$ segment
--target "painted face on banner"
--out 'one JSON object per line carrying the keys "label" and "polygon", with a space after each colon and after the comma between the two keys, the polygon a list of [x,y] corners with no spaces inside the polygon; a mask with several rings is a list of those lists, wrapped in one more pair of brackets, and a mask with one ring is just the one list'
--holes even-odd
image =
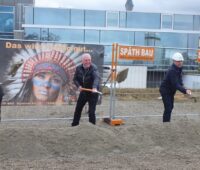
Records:
{"label": "painted face on banner", "polygon": [[61,78],[61,77],[54,73],[48,72],[40,72],[34,76],[32,80],[33,84],[33,93],[35,100],[37,100],[39,102],[49,102],[53,101],[58,97],[60,89],[62,88],[63,81]]}

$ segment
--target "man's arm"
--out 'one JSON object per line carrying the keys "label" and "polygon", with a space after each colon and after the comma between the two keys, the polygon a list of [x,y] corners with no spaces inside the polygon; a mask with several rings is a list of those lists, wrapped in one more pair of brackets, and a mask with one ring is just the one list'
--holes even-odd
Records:
{"label": "man's arm", "polygon": [[73,81],[77,88],[79,88],[80,85],[78,81],[78,68],[77,66],[74,76]]}
{"label": "man's arm", "polygon": [[170,71],[169,75],[170,73],[169,77],[170,75],[170,80],[173,87],[174,88],[185,94],[187,93],[186,90],[182,84],[183,83],[179,81],[182,81],[181,79],[179,80],[179,78],[177,74],[175,73],[177,72],[171,71]]}
{"label": "man's arm", "polygon": [[96,89],[97,90],[99,86],[100,81],[100,77],[99,72],[96,66],[94,66],[93,76],[94,78],[93,87],[92,85],[93,89]]}

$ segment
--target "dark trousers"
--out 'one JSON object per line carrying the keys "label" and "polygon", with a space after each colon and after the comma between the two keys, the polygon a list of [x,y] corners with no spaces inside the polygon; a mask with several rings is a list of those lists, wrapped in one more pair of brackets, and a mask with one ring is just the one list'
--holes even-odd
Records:
{"label": "dark trousers", "polygon": [[72,126],[80,125],[79,124],[79,120],[80,122],[81,115],[83,108],[88,101],[89,109],[88,113],[89,117],[89,122],[93,124],[96,124],[96,117],[95,113],[96,109],[96,105],[98,100],[98,95],[97,93],[85,92],[80,92],[77,102],[74,114],[73,123],[72,121]]}
{"label": "dark trousers", "polygon": [[161,94],[163,103],[164,105],[163,121],[164,122],[170,122],[171,118],[171,113],[173,109],[174,105],[174,95],[165,94]]}

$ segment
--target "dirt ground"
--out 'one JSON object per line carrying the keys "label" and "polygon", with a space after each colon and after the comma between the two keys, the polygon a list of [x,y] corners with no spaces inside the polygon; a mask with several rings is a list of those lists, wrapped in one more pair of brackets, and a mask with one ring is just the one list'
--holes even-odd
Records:
{"label": "dirt ground", "polygon": [[0,124],[0,170],[43,170],[101,170],[105,169],[114,170],[177,170],[181,169],[188,170],[195,170],[200,168],[200,109],[199,100],[194,100],[178,95],[176,97],[171,123],[162,123],[162,117],[163,107],[162,102],[159,98],[159,94],[148,92],[138,95],[134,93],[127,95],[117,95],[115,113],[116,118],[120,118],[124,120],[124,125],[114,126],[109,125],[103,121],[102,117],[109,115],[110,104],[110,100],[109,96],[103,96],[102,104],[97,106],[97,125],[93,125],[88,122],[87,114],[83,112],[81,121],[79,126],[75,127],[70,126],[73,113],[74,105],[68,106],[26,106],[2,106],[2,121]]}

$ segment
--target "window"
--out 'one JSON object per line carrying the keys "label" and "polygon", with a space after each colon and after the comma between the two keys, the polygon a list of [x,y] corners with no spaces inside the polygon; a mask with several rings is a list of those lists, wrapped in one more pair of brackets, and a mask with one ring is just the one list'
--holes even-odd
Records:
{"label": "window", "polygon": [[128,12],[127,15],[127,27],[130,28],[138,28],[155,29],[160,29],[160,24],[161,26],[160,22],[161,18],[160,14],[154,13],[149,13],[133,12]]}
{"label": "window", "polygon": [[71,9],[71,25],[74,26],[84,26],[84,11],[83,10]]}
{"label": "window", "polygon": [[85,30],[85,43],[95,43],[99,44],[99,40],[100,42],[99,37],[99,31],[97,30]]}
{"label": "window", "polygon": [[125,29],[126,25],[126,12],[120,12],[120,14],[119,23],[120,27],[124,27]]}
{"label": "window", "polygon": [[47,41],[49,40],[49,32],[48,28],[41,28],[40,33],[40,40]]}
{"label": "window", "polygon": [[0,6],[0,12],[14,12],[14,7],[10,6]]}
{"label": "window", "polygon": [[195,15],[194,18],[194,30],[198,30],[196,31],[200,30],[200,16]]}
{"label": "window", "polygon": [[147,32],[146,34],[145,32],[145,45],[148,46],[156,46],[160,44],[160,37],[158,33],[151,32]]}
{"label": "window", "polygon": [[199,43],[198,45],[199,41],[200,34],[189,34],[188,37],[188,47],[186,48],[196,48],[197,50]]}
{"label": "window", "polygon": [[25,14],[24,13],[25,19],[25,24],[33,24],[33,7],[29,6],[26,6],[24,10]]}
{"label": "window", "polygon": [[58,29],[54,28],[56,29],[49,29],[49,40],[52,41],[67,41],[66,34],[67,36],[67,30],[65,29]]}
{"label": "window", "polygon": [[118,27],[119,25],[119,13],[117,12],[112,12],[108,11],[107,14],[107,19],[106,17],[107,21],[106,19],[107,23],[107,27]]}
{"label": "window", "polygon": [[40,40],[40,28],[25,28],[24,32],[25,30],[25,34],[24,38],[28,40]]}
{"label": "window", "polygon": [[172,15],[168,14],[163,14],[162,17],[162,29],[172,29],[173,28],[172,25]]}
{"label": "window", "polygon": [[57,41],[78,43],[83,43],[84,37],[84,32],[83,30],[75,29],[49,29],[49,35],[51,35],[53,40],[53,38]]}
{"label": "window", "polygon": [[85,26],[90,26],[101,27],[105,27],[105,11],[100,11],[90,10],[86,10],[85,13]]}
{"label": "window", "polygon": [[101,38],[100,40],[102,44],[108,44],[110,45],[114,43],[129,44],[133,44],[134,42],[134,34],[133,32],[119,31],[101,31]]}
{"label": "window", "polygon": [[34,8],[34,24],[49,25],[67,25],[65,26],[69,25],[69,10],[65,9],[61,9],[47,8]]}
{"label": "window", "polygon": [[11,13],[0,13],[0,32],[13,32],[14,24],[14,15]]}
{"label": "window", "polygon": [[105,47],[104,50],[104,63],[112,62],[112,45],[105,45],[107,46],[103,46]]}
{"label": "window", "polygon": [[0,32],[6,33],[10,33],[13,32],[14,26],[14,9],[15,9],[14,7],[6,6],[0,6]]}
{"label": "window", "polygon": [[167,47],[182,48],[187,48],[187,34],[181,33],[160,33],[160,46]]}
{"label": "window", "polygon": [[135,32],[135,45],[139,45],[144,46],[145,44],[145,32]]}
{"label": "window", "polygon": [[71,29],[67,29],[66,34],[65,36],[64,34],[64,39],[65,37],[66,41],[70,42],[83,43],[84,41],[84,30]]}
{"label": "window", "polygon": [[183,15],[178,14],[174,15],[174,29],[177,30],[193,30],[193,16],[191,15]]}

